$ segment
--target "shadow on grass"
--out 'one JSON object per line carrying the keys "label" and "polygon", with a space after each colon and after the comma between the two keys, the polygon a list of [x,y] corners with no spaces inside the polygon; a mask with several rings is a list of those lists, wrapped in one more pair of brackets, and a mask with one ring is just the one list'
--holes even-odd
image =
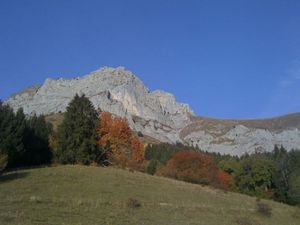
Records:
{"label": "shadow on grass", "polygon": [[8,173],[0,175],[0,183],[5,182],[9,182],[17,179],[21,179],[27,177],[29,174],[29,172],[10,172],[12,173]]}

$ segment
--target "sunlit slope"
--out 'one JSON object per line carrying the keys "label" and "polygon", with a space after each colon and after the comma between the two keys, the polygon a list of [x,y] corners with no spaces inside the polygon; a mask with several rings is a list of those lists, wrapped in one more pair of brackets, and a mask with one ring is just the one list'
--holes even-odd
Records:
{"label": "sunlit slope", "polygon": [[[272,217],[263,216],[256,212],[256,199],[241,194],[229,193],[182,182],[154,176],[112,168],[73,166],[61,166],[45,168],[22,170],[2,175],[0,179],[0,225],[18,224],[27,225],[59,224],[70,225],[101,224],[132,225],[137,224],[170,225],[199,224],[208,225],[212,224],[245,225],[258,224],[283,225],[293,225],[300,224],[300,212],[297,208],[270,201],[263,201],[272,207]],[[141,203],[141,207],[130,207],[127,203],[129,198],[135,199]]]}

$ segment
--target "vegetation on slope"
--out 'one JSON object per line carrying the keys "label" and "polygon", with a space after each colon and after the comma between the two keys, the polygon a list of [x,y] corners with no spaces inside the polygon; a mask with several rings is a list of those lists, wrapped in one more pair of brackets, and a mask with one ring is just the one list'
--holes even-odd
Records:
{"label": "vegetation on slope", "polygon": [[171,225],[215,225],[219,224],[226,225],[281,225],[285,224],[294,225],[300,224],[300,213],[298,208],[266,200],[259,201],[271,208],[271,216],[266,215],[257,211],[257,202],[256,198],[234,193],[226,192],[170,179],[112,168],[76,166],[59,166],[53,167],[22,170],[6,173],[0,177],[0,224],[11,225],[55,225],[59,224],[72,225],[93,225],[97,224],[132,225],[139,224],[150,225],[156,224]]}

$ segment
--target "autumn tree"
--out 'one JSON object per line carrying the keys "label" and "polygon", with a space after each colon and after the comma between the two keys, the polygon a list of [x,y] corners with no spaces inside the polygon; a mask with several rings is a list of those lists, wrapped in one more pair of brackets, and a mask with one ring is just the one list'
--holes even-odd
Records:
{"label": "autumn tree", "polygon": [[137,138],[139,137],[134,137],[136,136],[132,137],[131,141],[132,155],[132,160],[137,163],[142,163],[144,159],[144,146],[142,142]]}
{"label": "autumn tree", "polygon": [[217,175],[217,179],[214,181],[213,186],[218,187],[218,188],[228,190],[228,189],[233,190],[235,190],[236,189],[233,177],[228,173],[221,170],[218,170]]}
{"label": "autumn tree", "polygon": [[173,157],[168,161],[166,166],[162,170],[162,175],[189,182],[193,183],[204,184],[209,184],[213,182],[216,178],[217,174],[217,169],[216,165],[213,160],[213,158],[206,154],[194,151],[182,151],[173,155]]}
{"label": "autumn tree", "polygon": [[123,166],[127,166],[131,163],[143,163],[144,147],[140,140],[135,136],[134,136],[130,128],[126,119],[120,117],[114,116],[110,113],[106,112],[101,112],[101,125],[99,129],[99,134],[100,138],[98,142],[101,147],[105,150],[107,157],[109,161]]}

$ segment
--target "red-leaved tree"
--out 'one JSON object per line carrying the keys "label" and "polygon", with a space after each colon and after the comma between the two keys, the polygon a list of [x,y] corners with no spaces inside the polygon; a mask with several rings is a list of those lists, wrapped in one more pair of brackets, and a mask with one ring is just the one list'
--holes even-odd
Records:
{"label": "red-leaved tree", "polygon": [[172,158],[168,161],[166,167],[162,168],[158,175],[161,175],[171,177],[176,179],[198,184],[211,185],[217,187],[223,188],[227,188],[231,183],[231,179],[230,175],[223,172],[219,170],[212,156],[208,154],[203,153],[195,151],[181,151],[175,154],[174,154]]}
{"label": "red-leaved tree", "polygon": [[99,134],[100,138],[98,142],[106,152],[107,156],[111,162],[113,162],[122,166],[127,166],[133,163],[142,163],[144,159],[144,146],[137,137],[133,135],[133,133],[130,128],[126,119],[120,117],[114,116],[108,112],[101,112],[101,125],[99,129]]}

